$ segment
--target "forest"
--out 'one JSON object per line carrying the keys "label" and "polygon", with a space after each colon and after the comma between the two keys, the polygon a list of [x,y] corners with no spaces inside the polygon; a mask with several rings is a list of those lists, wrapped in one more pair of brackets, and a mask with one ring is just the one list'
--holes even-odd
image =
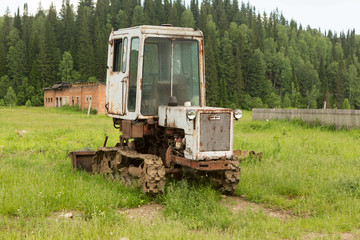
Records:
{"label": "forest", "polygon": [[234,108],[250,109],[255,107],[282,108],[322,108],[326,102],[326,108],[349,109],[360,109],[360,80],[359,75],[360,37],[355,35],[355,29],[340,33],[303,26],[294,19],[288,20],[277,10],[267,13],[259,13],[255,7],[237,0],[193,0],[187,5],[181,0],[96,0],[80,0],[77,6],[73,6],[68,0],[63,0],[62,7],[58,11],[53,5],[45,10],[39,7],[35,15],[29,13],[27,3],[13,14],[8,11],[0,18],[0,105],[10,104],[24,105],[27,101],[36,106],[43,104],[43,88],[51,86],[57,82],[79,82],[106,81],[106,73],[108,37],[112,29],[141,25],[160,25],[165,23],[202,30],[205,38],[206,87],[207,105]]}

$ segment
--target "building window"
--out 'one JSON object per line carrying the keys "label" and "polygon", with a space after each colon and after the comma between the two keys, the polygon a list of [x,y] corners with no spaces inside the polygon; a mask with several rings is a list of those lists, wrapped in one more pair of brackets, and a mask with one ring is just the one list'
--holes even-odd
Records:
{"label": "building window", "polygon": [[72,99],[72,106],[74,106],[74,99]]}
{"label": "building window", "polygon": [[51,98],[51,103],[53,100],[53,98]]}
{"label": "building window", "polygon": [[86,102],[88,102],[88,96],[86,96],[85,101]]}
{"label": "building window", "polygon": [[89,101],[91,102],[92,98],[91,94],[89,97]]}
{"label": "building window", "polygon": [[77,96],[77,103],[78,107],[79,105],[80,100],[79,102],[80,97],[78,96]]}
{"label": "building window", "polygon": [[59,100],[57,96],[56,98],[56,107],[60,106],[59,105]]}

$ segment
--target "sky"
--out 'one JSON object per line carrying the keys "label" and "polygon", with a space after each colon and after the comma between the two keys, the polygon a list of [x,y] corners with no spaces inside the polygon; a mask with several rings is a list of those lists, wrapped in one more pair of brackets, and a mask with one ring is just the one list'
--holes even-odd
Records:
{"label": "sky", "polygon": [[[277,8],[285,17],[288,20],[294,19],[298,24],[302,24],[305,29],[307,25],[317,29],[320,28],[323,33],[326,30],[330,30],[338,32],[355,29],[356,33],[360,35],[360,14],[358,13],[360,8],[360,0],[249,0],[250,4],[255,7],[257,12],[263,13],[265,11],[269,16],[269,13]],[[31,14],[35,15],[39,5],[40,0],[0,0],[0,15],[3,15],[8,6],[12,17],[17,10],[18,6],[20,6],[20,10],[22,10],[24,3],[27,2]],[[42,9],[48,9],[52,1],[55,4],[57,11],[60,11],[62,0],[41,0]],[[70,0],[76,8],[78,0]],[[185,0],[186,6],[191,0]]]}

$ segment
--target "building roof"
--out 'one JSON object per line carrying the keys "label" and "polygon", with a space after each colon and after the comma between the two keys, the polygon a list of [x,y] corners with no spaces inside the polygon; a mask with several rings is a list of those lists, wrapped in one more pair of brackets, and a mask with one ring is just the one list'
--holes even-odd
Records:
{"label": "building roof", "polygon": [[43,88],[44,92],[46,90],[59,90],[72,87],[73,86],[81,86],[98,85],[105,85],[105,83],[99,82],[93,82],[75,83],[71,83],[59,82],[50,87]]}

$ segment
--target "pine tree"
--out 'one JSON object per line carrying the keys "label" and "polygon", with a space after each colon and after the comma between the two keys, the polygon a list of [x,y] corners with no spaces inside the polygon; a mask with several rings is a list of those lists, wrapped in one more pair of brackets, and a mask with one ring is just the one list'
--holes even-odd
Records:
{"label": "pine tree", "polygon": [[193,14],[190,10],[186,9],[181,15],[180,20],[180,26],[185,27],[195,28],[195,22]]}
{"label": "pine tree", "polygon": [[57,19],[57,14],[54,5],[51,5],[48,12],[48,15],[45,22],[45,67],[44,65],[45,70],[43,82],[50,85],[55,84],[58,80],[58,66],[61,60],[61,56],[57,37],[56,30],[58,26]]}
{"label": "pine tree", "polygon": [[144,23],[144,15],[143,10],[141,6],[136,6],[134,9],[134,13],[131,20],[131,24],[132,26],[136,26],[143,25]]}
{"label": "pine tree", "polygon": [[10,80],[8,76],[6,75],[4,75],[0,77],[0,99],[4,98],[10,85]]}
{"label": "pine tree", "polygon": [[95,23],[95,27],[94,58],[94,65],[95,63],[94,76],[103,82],[105,81],[106,73],[107,50],[108,45],[107,41],[110,30],[106,28],[106,5],[104,0],[98,0],[96,6],[95,14],[96,18]]}
{"label": "pine tree", "polygon": [[219,102],[219,86],[218,73],[216,61],[218,54],[218,45],[216,39],[217,39],[216,34],[216,26],[212,19],[212,15],[208,15],[206,27],[205,32],[206,32],[205,45],[205,49],[207,49],[207,52],[205,56],[205,62],[206,66],[205,67],[206,71],[205,74],[206,82],[206,86],[207,106],[217,106]]}
{"label": "pine tree", "polygon": [[59,69],[59,73],[61,81],[62,82],[73,82],[73,60],[71,54],[68,52],[64,52],[64,53],[62,56],[62,61],[60,62]]}
{"label": "pine tree", "polygon": [[12,86],[16,91],[18,87],[21,83],[21,79],[26,76],[26,68],[27,70],[25,55],[26,57],[25,50],[25,44],[20,40],[17,42],[15,47],[11,46],[8,53],[7,59],[8,63],[9,75],[12,81]]}
{"label": "pine tree", "polygon": [[16,94],[15,93],[13,89],[11,88],[13,87],[9,87],[9,88],[6,95],[5,95],[4,99],[6,104],[11,108],[12,106],[16,106],[17,100]]}
{"label": "pine tree", "polygon": [[253,97],[258,97],[264,99],[266,97],[270,90],[270,82],[266,80],[265,75],[265,63],[264,58],[262,52],[258,49],[256,49],[252,57],[249,61],[249,66],[250,64],[251,68],[249,71],[247,90],[248,93]]}
{"label": "pine tree", "polygon": [[130,26],[130,23],[129,18],[126,12],[122,10],[119,10],[118,14],[116,15],[116,19],[115,24],[116,24],[114,28],[116,29],[125,28]]}
{"label": "pine tree", "polygon": [[94,54],[92,41],[90,29],[88,20],[90,19],[89,15],[90,15],[92,11],[90,7],[80,5],[78,8],[78,12],[77,27],[78,31],[77,48],[77,57],[76,59],[78,63],[77,65],[81,76],[81,81],[86,81],[90,76],[94,76]]}
{"label": "pine tree", "polygon": [[62,32],[60,39],[61,40],[60,45],[60,51],[62,52],[67,51],[71,54],[74,55],[76,52],[75,39],[76,31],[75,18],[75,14],[73,9],[73,5],[70,2],[70,0],[63,0],[62,9],[61,7],[60,14],[60,22],[59,26],[61,29],[61,34]]}

